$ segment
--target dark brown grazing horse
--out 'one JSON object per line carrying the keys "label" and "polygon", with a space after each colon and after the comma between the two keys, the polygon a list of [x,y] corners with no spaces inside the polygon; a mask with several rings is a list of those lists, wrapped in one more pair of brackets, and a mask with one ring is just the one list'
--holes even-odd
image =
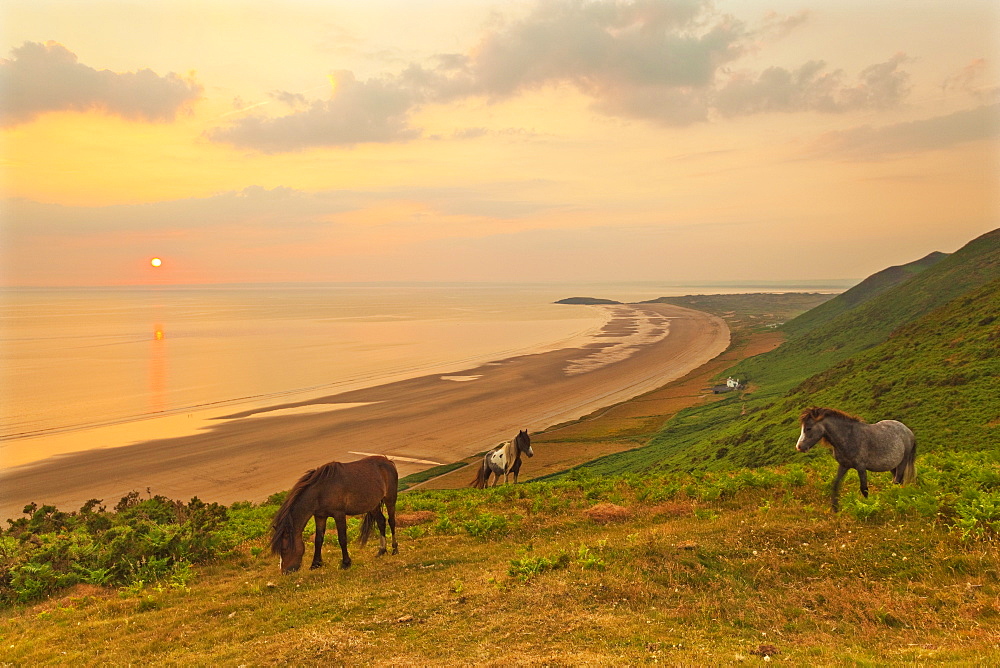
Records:
{"label": "dark brown grazing horse", "polygon": [[348,463],[332,462],[307,472],[297,481],[271,523],[270,550],[280,558],[279,566],[283,575],[300,569],[305,548],[302,533],[310,517],[315,519],[315,550],[311,568],[318,568],[323,565],[321,551],[328,517],[334,518],[342,554],[341,569],[349,568],[352,562],[347,551],[347,515],[365,515],[360,532],[360,543],[363,547],[371,534],[372,523],[377,524],[381,535],[379,556],[386,554],[386,518],[380,509],[385,506],[392,537],[392,554],[398,554],[398,546],[395,535],[395,509],[398,485],[398,473],[394,464],[385,456],[372,456]]}
{"label": "dark brown grazing horse", "polygon": [[894,420],[885,420],[871,424],[836,409],[812,407],[800,415],[801,432],[795,448],[800,452],[806,452],[819,441],[824,440],[832,446],[834,456],[839,465],[832,487],[831,496],[832,510],[837,513],[839,506],[839,489],[843,478],[850,469],[858,470],[861,492],[866,499],[869,493],[867,479],[867,471],[879,472],[892,471],[895,484],[907,484],[915,479],[916,440],[912,431],[902,423]]}

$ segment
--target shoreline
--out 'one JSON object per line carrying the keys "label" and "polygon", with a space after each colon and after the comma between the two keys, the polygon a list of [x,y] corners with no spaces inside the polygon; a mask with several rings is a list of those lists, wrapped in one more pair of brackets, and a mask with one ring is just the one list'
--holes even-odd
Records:
{"label": "shoreline", "polygon": [[232,413],[198,434],[144,441],[133,445],[64,454],[0,471],[0,514],[4,518],[19,516],[24,505],[35,502],[74,511],[90,498],[100,498],[109,506],[133,489],[185,500],[195,496],[209,502],[261,501],[274,492],[289,488],[304,471],[330,461],[355,459],[359,453],[377,453],[396,458],[401,477],[437,464],[457,461],[495,445],[523,428],[536,432],[660,387],[711,360],[729,346],[729,330],[722,318],[666,304],[616,306],[600,331],[570,347],[514,356],[443,374],[437,373],[325,396]]}

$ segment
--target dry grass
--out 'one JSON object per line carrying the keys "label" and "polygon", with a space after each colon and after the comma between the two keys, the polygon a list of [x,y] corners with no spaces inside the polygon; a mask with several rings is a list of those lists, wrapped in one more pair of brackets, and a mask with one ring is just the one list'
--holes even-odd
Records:
{"label": "dry grass", "polygon": [[585,510],[584,513],[590,520],[599,524],[607,524],[613,522],[621,522],[627,520],[631,517],[631,513],[628,509],[616,504],[608,503],[600,503]]}
{"label": "dry grass", "polygon": [[396,526],[400,529],[415,526],[433,521],[437,515],[433,511],[421,510],[420,511],[402,512],[396,514]]}
{"label": "dry grass", "polygon": [[[1000,662],[1000,551],[995,543],[964,545],[943,530],[914,519],[876,526],[826,512],[819,491],[746,490],[727,502],[699,505],[682,498],[665,503],[641,503],[622,486],[615,503],[589,501],[586,488],[551,498],[554,507],[532,510],[546,493],[543,485],[531,485],[511,497],[496,492],[478,510],[509,517],[513,531],[484,541],[460,531],[414,538],[402,533],[400,555],[377,558],[372,549],[351,548],[356,566],[347,572],[332,567],[280,577],[273,559],[255,545],[228,561],[204,568],[188,588],[155,587],[123,594],[96,588],[77,589],[60,598],[4,614],[0,627],[0,662],[13,665],[75,664],[258,665],[379,662],[390,665],[514,665],[729,664],[772,660],[806,666],[857,663],[965,662],[982,665]],[[423,502],[439,504],[437,518],[483,499],[483,490],[469,490],[424,496]],[[533,573],[511,575],[511,563],[550,565]],[[587,511],[596,510],[619,521],[595,522]]]}

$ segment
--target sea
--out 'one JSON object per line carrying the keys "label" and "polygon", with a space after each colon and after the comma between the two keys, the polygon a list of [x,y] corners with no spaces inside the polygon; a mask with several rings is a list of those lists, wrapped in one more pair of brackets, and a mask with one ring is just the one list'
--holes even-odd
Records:
{"label": "sea", "polygon": [[585,296],[632,302],[672,295],[746,292],[839,292],[847,286],[842,282],[682,285],[647,283],[555,284],[312,284],[67,288],[7,288],[0,291],[0,467],[13,467],[64,453],[186,433],[204,426],[205,419],[248,409],[289,403],[433,373],[445,374],[521,354],[563,348],[599,331],[608,318],[606,309],[553,303],[566,297]]}

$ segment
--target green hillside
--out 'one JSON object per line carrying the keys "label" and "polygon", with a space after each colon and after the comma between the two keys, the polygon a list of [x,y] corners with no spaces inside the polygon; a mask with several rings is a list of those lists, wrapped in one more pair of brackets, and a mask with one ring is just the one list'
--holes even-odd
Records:
{"label": "green hillside", "polygon": [[[774,465],[801,458],[792,448],[797,432],[797,416],[808,405],[828,405],[857,414],[870,421],[892,418],[908,423],[917,433],[921,452],[988,452],[995,461],[1000,419],[1000,396],[995,390],[995,381],[1000,375],[1000,230],[977,239],[944,260],[797,339],[737,366],[731,373],[753,380],[752,391],[681,412],[644,447],[593,461],[583,468],[606,474],[650,470],[673,471],[723,470]],[[895,331],[879,321],[880,313],[895,326]],[[933,308],[945,295],[953,298],[942,306]],[[827,456],[821,449],[807,457]],[[870,343],[878,335],[882,343]]]}
{"label": "green hillside", "polygon": [[860,415],[870,421],[889,418],[903,421],[916,431],[921,453],[987,451],[1000,462],[1000,397],[994,384],[1000,375],[1000,279],[996,279],[897,331],[888,341],[801,382],[783,397],[732,396],[722,401],[683,412],[645,447],[593,461],[585,467],[603,473],[621,473],[648,470],[715,470],[773,465],[807,457],[830,456],[821,449],[803,457],[792,448],[798,431],[797,415],[809,405],[828,405]]}
{"label": "green hillside", "polygon": [[822,305],[805,312],[782,326],[782,330],[791,338],[795,338],[866,302],[893,287],[905,281],[947,257],[946,253],[934,252],[921,259],[904,265],[890,267],[870,276],[860,283]]}
{"label": "green hillside", "polygon": [[732,370],[733,375],[748,379],[756,385],[761,393],[771,395],[783,394],[803,380],[888,339],[893,330],[916,319],[951,300],[1000,276],[1000,228],[977,238],[959,250],[892,288],[884,291],[854,308],[790,340],[773,352],[745,361]]}

